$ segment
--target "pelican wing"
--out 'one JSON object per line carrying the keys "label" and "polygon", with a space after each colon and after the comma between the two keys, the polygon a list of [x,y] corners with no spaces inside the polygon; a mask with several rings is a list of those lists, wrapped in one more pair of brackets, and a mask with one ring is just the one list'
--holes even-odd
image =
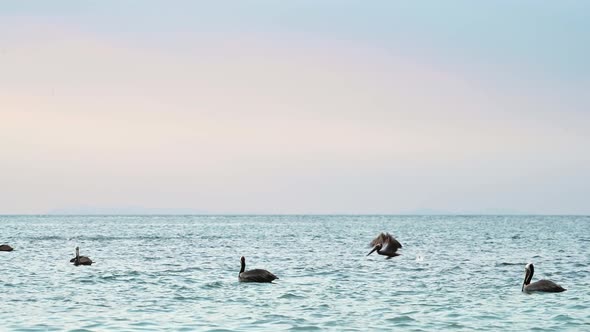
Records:
{"label": "pelican wing", "polygon": [[[89,257],[83,256],[79,256],[78,259],[77,265],[91,265],[93,262]],[[76,259],[75,257],[70,260],[70,262],[76,264]]]}
{"label": "pelican wing", "polygon": [[14,249],[9,245],[4,244],[0,245],[0,251],[11,251]]}
{"label": "pelican wing", "polygon": [[266,270],[260,269],[253,269],[255,270],[251,270],[243,272],[239,274],[240,281],[259,282],[271,282],[276,279],[280,279],[270,272]]}
{"label": "pelican wing", "polygon": [[84,256],[80,256],[79,259],[79,264],[82,265],[90,265],[94,262],[88,257]]}
{"label": "pelican wing", "polygon": [[388,248],[390,247],[392,248],[388,250],[392,250],[394,251],[402,247],[401,243],[394,238],[391,234],[387,233],[380,233],[376,238],[371,241],[370,246],[373,247],[379,244],[381,244],[384,248]]}
{"label": "pelican wing", "polygon": [[377,237],[372,240],[369,245],[371,247],[373,247],[379,244],[383,245],[386,237],[386,233],[380,233]]}
{"label": "pelican wing", "polygon": [[532,283],[530,284],[525,287],[525,291],[530,292],[538,291],[545,292],[561,292],[566,290],[561,286],[557,284],[552,281],[543,279]]}

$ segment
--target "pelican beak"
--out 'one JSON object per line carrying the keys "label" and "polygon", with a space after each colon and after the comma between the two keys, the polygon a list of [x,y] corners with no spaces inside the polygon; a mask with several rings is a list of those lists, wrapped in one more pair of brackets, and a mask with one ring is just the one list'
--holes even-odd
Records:
{"label": "pelican beak", "polygon": [[373,252],[377,250],[377,246],[376,246],[365,256],[368,256],[373,253]]}

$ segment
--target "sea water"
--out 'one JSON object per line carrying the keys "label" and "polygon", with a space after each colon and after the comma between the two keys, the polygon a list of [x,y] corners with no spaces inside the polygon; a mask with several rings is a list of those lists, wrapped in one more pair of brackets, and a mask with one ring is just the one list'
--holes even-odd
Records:
{"label": "sea water", "polygon": [[[451,330],[520,331],[590,330],[590,217],[584,216],[0,216],[0,241],[16,248],[13,252],[0,252],[0,330],[29,331],[73,330],[105,331],[196,330],[201,331],[304,330],[389,330],[420,331]],[[521,293],[525,264],[535,263],[535,279],[548,278],[568,289],[565,293]],[[403,245],[399,256],[389,260],[375,253],[367,257],[369,242],[382,231],[391,232]],[[240,256],[246,256],[246,269],[265,268],[281,278],[270,284],[239,283]],[[76,246],[95,263],[91,266],[73,266],[70,262]]]}

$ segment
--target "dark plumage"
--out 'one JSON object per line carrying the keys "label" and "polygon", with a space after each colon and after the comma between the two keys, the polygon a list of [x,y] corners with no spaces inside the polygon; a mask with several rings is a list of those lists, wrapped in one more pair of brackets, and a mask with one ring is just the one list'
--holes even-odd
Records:
{"label": "dark plumage", "polygon": [[76,256],[69,261],[72,263],[74,263],[75,266],[84,265],[90,265],[93,263],[91,259],[88,257],[79,255],[79,247],[76,247]]}
{"label": "dark plumage", "polygon": [[280,279],[270,272],[266,270],[262,269],[256,269],[245,271],[245,257],[242,256],[240,260],[241,260],[241,268],[239,274],[239,282],[272,282],[273,280]]}
{"label": "dark plumage", "polygon": [[367,254],[367,256],[376,251],[381,255],[387,256],[387,259],[400,255],[396,251],[402,247],[401,243],[396,240],[391,234],[387,233],[380,233],[376,238],[371,241],[370,246],[374,248]]}
{"label": "dark plumage", "polygon": [[521,291],[526,292],[562,292],[567,290],[550,280],[541,280],[531,283],[532,278],[534,273],[534,267],[532,263],[528,263],[525,268],[525,277]]}
{"label": "dark plumage", "polygon": [[2,245],[0,245],[0,251],[13,251],[13,249],[10,245],[4,244]]}

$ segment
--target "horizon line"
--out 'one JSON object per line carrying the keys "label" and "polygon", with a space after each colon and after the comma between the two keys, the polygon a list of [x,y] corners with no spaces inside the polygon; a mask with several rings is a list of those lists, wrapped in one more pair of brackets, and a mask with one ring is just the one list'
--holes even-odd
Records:
{"label": "horizon line", "polygon": [[104,214],[98,213],[74,214],[34,213],[24,213],[18,214],[4,213],[0,213],[0,217],[17,216],[103,216],[575,216],[588,217],[590,214],[553,214],[531,213],[501,213],[497,214],[493,213],[435,213],[431,214],[409,213],[336,213],[332,214],[328,213],[199,213],[195,214],[169,213],[162,214],[152,213],[130,213],[112,214],[108,213]]}

